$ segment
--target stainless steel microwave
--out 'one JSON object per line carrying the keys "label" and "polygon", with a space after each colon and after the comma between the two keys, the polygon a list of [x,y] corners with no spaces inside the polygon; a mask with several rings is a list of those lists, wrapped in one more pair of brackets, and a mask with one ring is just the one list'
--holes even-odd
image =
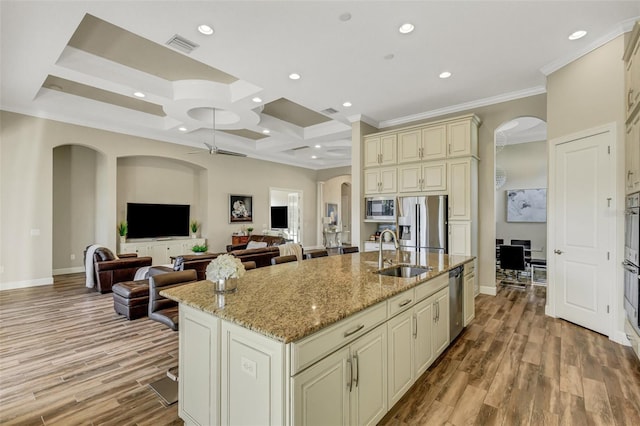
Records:
{"label": "stainless steel microwave", "polygon": [[395,222],[396,214],[396,201],[395,197],[370,197],[365,199],[365,221],[386,222]]}

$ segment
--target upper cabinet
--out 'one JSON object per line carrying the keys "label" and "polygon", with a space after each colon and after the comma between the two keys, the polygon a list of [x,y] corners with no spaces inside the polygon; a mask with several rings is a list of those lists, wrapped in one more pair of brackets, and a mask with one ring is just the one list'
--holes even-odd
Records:
{"label": "upper cabinet", "polygon": [[479,122],[476,116],[467,116],[452,121],[427,125],[404,130],[397,133],[398,147],[398,163],[402,164],[423,161],[438,160],[449,158],[472,156],[477,156],[478,145],[477,140],[477,129]]}
{"label": "upper cabinet", "polygon": [[624,55],[625,65],[626,100],[627,114],[629,118],[636,113],[640,108],[640,20],[635,25]]}
{"label": "upper cabinet", "polygon": [[378,135],[370,137],[366,137],[364,140],[364,167],[382,166],[389,165],[395,165],[397,162],[397,136],[394,134],[381,135],[383,136]]}

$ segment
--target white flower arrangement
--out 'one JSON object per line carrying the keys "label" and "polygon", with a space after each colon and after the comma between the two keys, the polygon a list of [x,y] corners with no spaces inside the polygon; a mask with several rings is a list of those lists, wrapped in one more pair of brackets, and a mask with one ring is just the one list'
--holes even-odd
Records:
{"label": "white flower arrangement", "polygon": [[231,255],[223,254],[212,260],[206,269],[206,276],[209,281],[216,281],[222,279],[237,278],[241,278],[245,272],[244,266],[240,260]]}

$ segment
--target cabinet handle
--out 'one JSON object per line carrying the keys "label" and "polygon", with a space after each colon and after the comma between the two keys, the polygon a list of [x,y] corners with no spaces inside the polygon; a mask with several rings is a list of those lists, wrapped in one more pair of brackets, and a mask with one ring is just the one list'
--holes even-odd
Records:
{"label": "cabinet handle", "polygon": [[449,142],[448,147],[448,153],[450,156],[451,152],[451,145]]}
{"label": "cabinet handle", "polygon": [[629,109],[633,104],[633,89],[629,89],[627,98],[628,104]]}
{"label": "cabinet handle", "polygon": [[411,303],[412,299],[407,299],[405,300],[400,303],[399,302],[399,307],[401,307],[405,306],[410,303]]}
{"label": "cabinet handle", "polygon": [[354,364],[355,374],[355,386],[358,387],[359,377],[359,362],[357,354],[355,355],[353,355]]}
{"label": "cabinet handle", "polygon": [[413,332],[414,339],[417,339],[418,329],[417,318],[417,314],[414,314],[413,316],[413,320],[414,334]]}
{"label": "cabinet handle", "polygon": [[347,337],[356,333],[364,328],[365,326],[366,325],[362,324],[358,326],[357,326],[354,330],[348,331],[344,333],[344,337]]}
{"label": "cabinet handle", "polygon": [[352,364],[351,359],[347,359],[347,363],[349,367],[349,379],[347,384],[349,388],[349,392],[353,391],[352,390],[353,382],[353,368]]}
{"label": "cabinet handle", "polygon": [[439,301],[437,301],[436,304],[437,305],[437,309],[436,322],[439,322]]}

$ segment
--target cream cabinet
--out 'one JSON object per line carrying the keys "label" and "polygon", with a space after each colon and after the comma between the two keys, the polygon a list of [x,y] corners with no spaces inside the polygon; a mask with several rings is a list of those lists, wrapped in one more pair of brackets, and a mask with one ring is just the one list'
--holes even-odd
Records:
{"label": "cream cabinet", "polygon": [[167,264],[171,264],[171,257],[192,253],[192,247],[195,245],[204,245],[207,241],[202,238],[186,238],[182,239],[161,240],[151,241],[128,242],[120,244],[119,253],[136,253],[139,257],[146,256],[153,257],[152,264],[156,265]]}
{"label": "cream cabinet", "polygon": [[471,120],[460,120],[447,124],[448,144],[448,157],[456,157],[477,156],[477,131],[472,133],[471,128],[472,124]]}
{"label": "cream cabinet", "polygon": [[397,136],[394,134],[388,134],[384,135],[378,135],[364,138],[364,167],[370,167],[392,165],[397,164]]}
{"label": "cream cabinet", "polygon": [[[367,252],[374,251],[379,251],[380,247],[380,242],[374,241],[365,241],[363,245],[363,251]],[[382,249],[385,250],[395,250],[395,244],[392,242],[386,243],[388,242],[385,242],[381,244],[383,245]]]}
{"label": "cream cabinet", "polygon": [[383,167],[381,168],[364,169],[365,195],[369,195],[393,193],[397,192],[397,167]]}
{"label": "cream cabinet", "polygon": [[625,66],[626,105],[627,109],[627,117],[634,115],[640,107],[640,20],[635,25],[624,54]]}
{"label": "cream cabinet", "polygon": [[422,160],[423,147],[421,129],[414,129],[412,130],[398,133],[398,163],[416,162]]}
{"label": "cream cabinet", "polygon": [[471,225],[470,221],[455,221],[449,220],[449,255],[468,255],[471,251]]}
{"label": "cream cabinet", "polygon": [[445,191],[447,187],[447,165],[445,161],[432,161],[401,166],[398,167],[398,192],[405,192],[440,191]]}
{"label": "cream cabinet", "polygon": [[450,328],[449,288],[445,287],[433,296],[433,307],[434,311],[433,326],[433,345],[434,357],[437,358],[450,344],[449,336]]}
{"label": "cream cabinet", "polygon": [[640,112],[627,125],[626,136],[625,159],[625,174],[626,192],[627,194],[640,191]]}
{"label": "cream cabinet", "polygon": [[294,418],[293,425],[375,425],[387,412],[386,388],[387,384],[386,358],[387,342],[386,326],[383,324],[354,341],[348,346],[335,352],[301,373],[292,378],[292,390]]}
{"label": "cream cabinet", "polygon": [[477,136],[478,119],[474,116],[469,116],[461,119],[413,128],[398,132],[398,164],[458,157],[477,156],[478,147]]}
{"label": "cream cabinet", "polygon": [[464,287],[463,294],[464,295],[463,302],[464,321],[463,322],[464,326],[466,326],[474,319],[475,315],[475,265],[474,261],[464,264],[464,274],[463,283]]}
{"label": "cream cabinet", "polygon": [[471,168],[472,158],[462,158],[454,160],[450,160],[448,165],[449,169],[449,196],[448,200],[449,204],[449,220],[471,220]]}

